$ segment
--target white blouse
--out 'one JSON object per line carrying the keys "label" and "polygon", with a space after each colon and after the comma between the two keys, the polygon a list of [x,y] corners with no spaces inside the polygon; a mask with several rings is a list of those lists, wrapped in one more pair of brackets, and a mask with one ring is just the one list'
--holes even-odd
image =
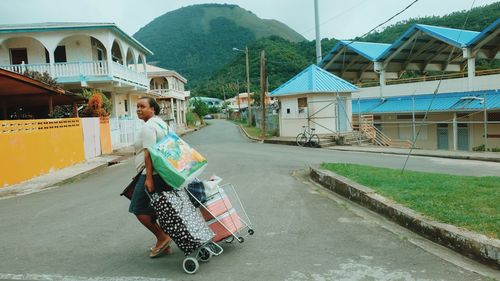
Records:
{"label": "white blouse", "polygon": [[160,118],[156,116],[149,119],[142,128],[139,134],[136,135],[136,139],[134,144],[135,154],[135,166],[138,173],[142,169],[144,169],[142,174],[146,174],[145,167],[144,149],[148,148],[154,145],[163,138],[165,137],[166,133],[165,128],[169,129],[168,125]]}

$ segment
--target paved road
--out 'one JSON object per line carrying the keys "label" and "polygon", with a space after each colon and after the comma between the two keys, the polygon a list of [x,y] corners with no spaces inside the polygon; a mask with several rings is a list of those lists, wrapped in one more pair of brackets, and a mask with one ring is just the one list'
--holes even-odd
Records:
{"label": "paved road", "polygon": [[[174,254],[156,259],[148,259],[148,249],[153,242],[152,238],[127,211],[128,201],[117,196],[132,174],[133,165],[130,161],[114,166],[75,182],[43,192],[0,201],[0,279],[39,280],[109,280],[297,280],[492,280],[452,264],[460,263],[474,270],[492,272],[398,227],[378,216],[341,199],[309,182],[302,171],[309,165],[324,162],[343,162],[360,163],[390,167],[400,167],[404,161],[404,156],[367,154],[254,143],[244,138],[233,124],[223,121],[213,121],[205,129],[186,136],[187,140],[210,160],[205,175],[217,174],[235,185],[255,226],[256,235],[248,237],[244,244],[228,244],[222,256],[213,258],[208,264],[202,264],[199,272],[192,276],[184,274],[181,268],[182,253],[174,248]],[[470,161],[416,157],[411,159],[408,168],[414,170],[476,175],[496,175],[500,169],[500,164]]]}

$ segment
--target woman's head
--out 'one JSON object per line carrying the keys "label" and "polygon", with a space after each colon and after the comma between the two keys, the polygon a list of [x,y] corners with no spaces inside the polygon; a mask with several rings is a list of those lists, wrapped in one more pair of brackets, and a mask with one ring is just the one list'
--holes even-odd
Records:
{"label": "woman's head", "polygon": [[150,97],[143,97],[138,100],[137,105],[137,112],[138,118],[143,120],[146,121],[150,118],[160,113],[160,107],[156,101],[156,100]]}

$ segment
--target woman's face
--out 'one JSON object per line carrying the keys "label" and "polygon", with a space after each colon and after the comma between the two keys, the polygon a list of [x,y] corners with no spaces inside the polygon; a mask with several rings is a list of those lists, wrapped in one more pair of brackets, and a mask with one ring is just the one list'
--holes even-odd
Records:
{"label": "woman's face", "polygon": [[146,121],[150,118],[154,116],[154,108],[149,105],[148,100],[144,99],[139,99],[137,103],[137,111],[138,118],[143,120]]}

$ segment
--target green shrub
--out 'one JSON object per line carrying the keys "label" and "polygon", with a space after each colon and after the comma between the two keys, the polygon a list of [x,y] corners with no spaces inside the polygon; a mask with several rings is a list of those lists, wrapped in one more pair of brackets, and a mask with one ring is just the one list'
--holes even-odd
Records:
{"label": "green shrub", "polygon": [[193,127],[197,125],[197,123],[201,123],[200,118],[196,113],[190,111],[186,113],[186,118],[187,126],[189,127]]}

